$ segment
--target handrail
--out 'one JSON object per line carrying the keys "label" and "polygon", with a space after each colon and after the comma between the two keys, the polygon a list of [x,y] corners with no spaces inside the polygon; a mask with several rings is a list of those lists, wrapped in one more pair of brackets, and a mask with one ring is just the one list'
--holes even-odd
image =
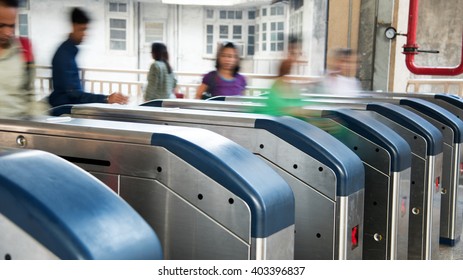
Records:
{"label": "handrail", "polygon": [[[116,69],[94,68],[80,68],[83,88],[91,92],[103,92],[107,93],[115,91],[121,91],[136,99],[137,102],[142,100],[143,92],[143,88],[146,83],[146,78],[141,77],[148,75],[148,70],[132,69]],[[269,74],[240,73],[248,79],[248,84],[245,95],[257,95],[266,91],[272,82],[278,76]],[[185,77],[198,77],[192,82],[180,81],[177,86],[180,92],[187,98],[193,98],[197,88],[204,73],[194,72],[186,72],[176,71],[175,74],[179,80],[185,80]],[[51,70],[51,66],[36,65],[35,67],[38,73],[36,77],[36,89],[41,98],[45,97],[52,91]],[[90,78],[92,73],[105,73],[126,74],[122,80],[115,79],[109,80],[105,78]],[[296,82],[311,82],[318,81],[321,77],[313,76],[290,75],[289,78]],[[256,80],[262,80],[258,86],[252,82]],[[133,75],[133,80],[127,80],[127,75]],[[262,85],[263,80],[263,84],[269,85]]]}
{"label": "handrail", "polygon": [[[426,91],[429,92],[434,92],[455,94],[463,97],[463,79],[411,79],[407,81],[406,92],[413,92],[417,93]],[[421,90],[426,85],[431,87],[430,90],[428,86],[425,90]]]}

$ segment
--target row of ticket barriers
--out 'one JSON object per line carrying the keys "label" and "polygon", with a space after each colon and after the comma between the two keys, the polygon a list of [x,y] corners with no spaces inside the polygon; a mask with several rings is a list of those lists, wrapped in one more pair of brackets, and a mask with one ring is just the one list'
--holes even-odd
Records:
{"label": "row of ticket barriers", "polygon": [[461,181],[462,164],[463,100],[453,95],[382,93],[373,92],[350,96],[303,95],[308,118],[300,119],[288,116],[277,117],[249,112],[264,106],[265,97],[221,97],[206,101],[174,99],[151,101],[136,107],[102,104],[66,105],[51,109],[53,116],[30,120],[0,120],[0,207],[0,255],[8,259],[24,258],[89,259],[255,259],[343,260],[348,259],[384,260],[407,259],[437,259],[440,245],[453,246],[459,241],[463,227]]}

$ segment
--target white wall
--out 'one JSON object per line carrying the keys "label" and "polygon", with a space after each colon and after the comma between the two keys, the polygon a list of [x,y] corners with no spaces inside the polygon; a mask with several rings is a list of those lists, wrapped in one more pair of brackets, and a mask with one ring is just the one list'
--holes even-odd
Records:
{"label": "white wall", "polygon": [[[129,52],[123,54],[113,53],[108,51],[107,32],[105,17],[105,0],[70,0],[66,1],[52,0],[42,0],[44,1],[31,0],[30,22],[31,38],[34,48],[37,65],[50,65],[53,55],[57,48],[67,37],[71,29],[69,14],[70,7],[78,6],[84,8],[89,14],[93,20],[89,26],[88,36],[80,47],[80,51],[77,58],[80,67],[136,69],[136,55],[134,49],[135,42],[130,42]],[[133,28],[133,21],[130,23]]]}

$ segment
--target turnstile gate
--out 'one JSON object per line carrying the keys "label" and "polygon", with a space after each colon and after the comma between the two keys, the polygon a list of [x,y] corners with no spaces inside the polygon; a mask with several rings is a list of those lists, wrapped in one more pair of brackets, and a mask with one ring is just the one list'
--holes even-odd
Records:
{"label": "turnstile gate", "polygon": [[124,201],[102,183],[80,168],[54,155],[41,151],[0,148],[0,254],[5,260],[64,259],[101,259],[105,260],[162,259],[162,249],[159,239],[148,224]]}
{"label": "turnstile gate", "polygon": [[252,114],[176,109],[168,109],[152,107],[130,107],[101,104],[84,104],[82,105],[66,105],[56,109],[77,118],[88,118],[199,127],[219,133],[248,149],[268,162],[289,184],[295,194],[296,210],[295,259],[362,259],[364,181],[364,168],[359,158],[340,142],[321,130],[303,121],[290,117],[278,118]]}
{"label": "turnstile gate", "polygon": [[294,247],[294,196],[286,182],[264,162],[242,147],[224,137],[206,130],[190,128],[66,118],[52,118],[45,120],[30,121],[18,120],[0,120],[0,147],[18,147],[44,150],[60,156],[89,171],[119,194],[149,223],[159,236],[166,259],[292,259]]}
{"label": "turnstile gate", "polygon": [[[321,119],[340,132],[335,136],[357,154],[364,163],[366,179],[365,188],[363,259],[406,259],[408,248],[409,191],[410,183],[411,151],[409,145],[396,133],[386,126],[370,117],[361,114],[352,110],[311,110],[312,115],[318,114],[318,118],[308,118],[309,122]],[[159,106],[189,108],[206,110],[247,111],[253,104],[231,104],[227,102],[186,100],[158,100],[145,104],[145,106]]]}
{"label": "turnstile gate", "polygon": [[[388,103],[345,103],[333,97],[333,104],[321,104],[326,108],[336,108],[340,107],[356,109],[378,120],[400,134],[409,144],[412,150],[412,159],[410,201],[409,233],[408,250],[408,259],[437,259],[437,250],[439,242],[440,208],[441,201],[440,188],[440,181],[442,177],[442,152],[443,138],[441,132],[430,123],[418,115],[400,106]],[[236,101],[243,100],[248,101],[264,102],[266,98],[258,97],[236,97],[218,97],[213,100]],[[310,109],[310,104],[305,107]]]}
{"label": "turnstile gate", "polygon": [[463,128],[463,121],[446,109],[426,100],[415,98],[403,98],[399,96],[393,98],[377,96],[373,98],[361,97],[349,98],[341,97],[337,100],[318,98],[307,100],[319,104],[333,103],[331,104],[355,104],[357,107],[359,103],[378,102],[386,102],[399,105],[419,115],[431,123],[440,130],[443,135],[444,144],[443,149],[443,161],[441,187],[441,207],[440,230],[440,242],[452,246],[460,240],[462,230],[463,220],[462,206],[463,202],[463,189],[459,187],[461,179],[460,172],[460,168],[463,158],[461,148]]}
{"label": "turnstile gate", "polygon": [[[442,132],[444,141],[443,156],[442,179],[440,183],[441,187],[441,207],[440,230],[440,242],[452,246],[461,239],[462,224],[463,214],[461,209],[463,202],[463,188],[459,186],[462,179],[460,175],[463,158],[461,147],[463,122],[458,118],[460,110],[453,106],[452,112],[433,103],[439,103],[435,99],[446,101],[446,107],[449,107],[450,100],[453,100],[452,105],[460,104],[458,99],[441,96],[426,95],[426,100],[417,98],[406,98],[399,95],[395,96],[391,95],[383,95],[379,93],[378,95],[360,95],[355,97],[349,96],[336,96],[336,98],[324,96],[320,94],[313,94],[314,98],[309,99],[312,94],[305,94],[306,100],[308,104],[317,104],[320,106],[328,104],[339,106],[351,106],[360,107],[372,102],[385,102],[399,105],[416,113],[431,123]],[[252,102],[258,100],[264,100],[260,97],[251,97],[242,99],[233,97],[227,98],[225,100],[244,100]],[[252,106],[247,102],[242,102],[248,106]],[[427,100],[435,100],[432,102]]]}

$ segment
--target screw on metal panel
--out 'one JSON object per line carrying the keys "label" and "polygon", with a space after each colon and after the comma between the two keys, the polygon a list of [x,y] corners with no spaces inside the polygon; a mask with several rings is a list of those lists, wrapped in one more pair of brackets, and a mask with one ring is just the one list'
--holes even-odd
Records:
{"label": "screw on metal panel", "polygon": [[27,143],[27,141],[25,137],[21,135],[17,137],[16,142],[19,147],[26,147]]}
{"label": "screw on metal panel", "polygon": [[382,240],[383,238],[381,234],[375,233],[374,236],[374,240],[378,242]]}

